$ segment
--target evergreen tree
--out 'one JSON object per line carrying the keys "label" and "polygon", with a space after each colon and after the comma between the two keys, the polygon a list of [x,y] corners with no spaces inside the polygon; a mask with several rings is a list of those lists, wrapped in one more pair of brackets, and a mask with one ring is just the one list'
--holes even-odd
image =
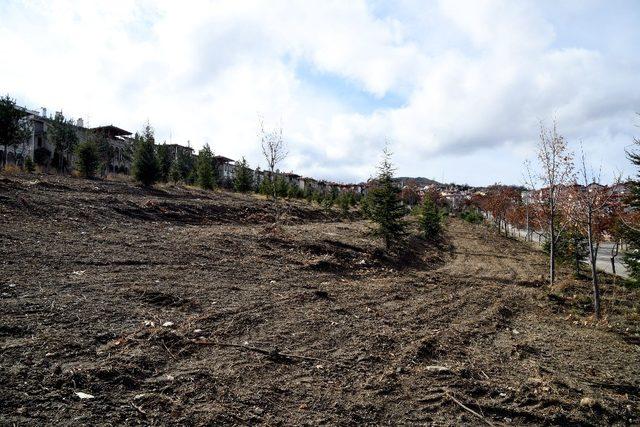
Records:
{"label": "evergreen tree", "polygon": [[200,187],[204,189],[210,190],[214,188],[215,182],[213,163],[213,153],[208,144],[207,144],[198,152],[197,168],[197,182]]}
{"label": "evergreen tree", "polygon": [[178,159],[176,159],[172,162],[171,167],[169,173],[169,179],[174,183],[178,183],[182,178],[182,176],[179,164]]}
{"label": "evergreen tree", "polygon": [[105,176],[110,169],[111,163],[115,156],[115,150],[113,146],[109,143],[107,136],[103,133],[94,131],[89,135],[89,139],[93,141],[96,145],[100,162],[99,168],[101,172],[102,176]]}
{"label": "evergreen tree", "polygon": [[[629,272],[630,278],[640,284],[640,224],[636,223],[627,223],[624,228],[625,239],[628,244],[628,249],[624,256],[623,261]],[[636,179],[629,182],[629,186],[630,194],[627,200],[628,205],[637,211],[640,207],[640,151],[628,151],[627,155],[629,159],[639,170],[636,176]],[[634,143],[640,147],[640,139],[634,139]]]}
{"label": "evergreen tree", "polygon": [[98,149],[96,145],[93,141],[89,140],[82,143],[77,146],[75,151],[76,155],[77,168],[81,175],[86,178],[93,178],[100,162]]}
{"label": "evergreen tree", "polygon": [[287,196],[287,197],[291,199],[296,198],[301,198],[302,196],[302,190],[300,190],[299,186],[294,184],[293,185],[289,185]]}
{"label": "evergreen tree", "polygon": [[136,134],[134,138],[134,142],[135,150],[132,168],[133,168],[134,176],[136,180],[146,186],[151,186],[157,181],[159,174],[160,167],[155,154],[155,142],[152,127],[147,123],[142,135]]}
{"label": "evergreen tree", "polygon": [[318,203],[318,204],[322,204],[324,197],[322,193],[320,191],[316,190],[315,192],[314,190],[312,197],[312,201]]}
{"label": "evergreen tree", "polygon": [[58,163],[59,170],[61,173],[64,171],[68,153],[73,150],[78,143],[79,139],[75,128],[73,120],[67,120],[61,112],[57,112],[50,124],[48,133],[48,137],[55,147]]}
{"label": "evergreen tree", "polygon": [[332,203],[335,203],[340,194],[338,187],[332,186],[331,189],[329,196],[331,197]]}
{"label": "evergreen tree", "polygon": [[165,143],[157,146],[156,155],[159,166],[159,180],[165,182],[169,181],[169,175],[172,164],[172,160],[171,155],[169,149]]}
{"label": "evergreen tree", "polygon": [[273,184],[275,187],[275,194],[279,197],[285,197],[288,195],[289,187],[288,183],[286,181],[283,176],[279,175],[280,176],[277,176],[274,183]]}
{"label": "evergreen tree", "polygon": [[194,183],[196,179],[195,174],[195,164],[193,156],[181,150],[179,150],[177,154],[175,161],[174,159],[175,167],[179,173],[179,179],[175,181],[182,180],[190,184]]}
{"label": "evergreen tree", "polygon": [[429,240],[436,240],[440,237],[442,232],[441,215],[436,205],[429,194],[425,195],[421,210],[419,220],[419,225],[421,230],[424,234],[425,238]]}
{"label": "evergreen tree", "polygon": [[3,155],[0,159],[0,167],[6,166],[6,159],[9,147],[15,147],[25,142],[29,137],[31,129],[29,121],[25,118],[26,114],[17,107],[15,100],[7,96],[0,98],[0,143],[3,147]]}
{"label": "evergreen tree", "polygon": [[248,163],[243,156],[241,161],[236,164],[234,183],[234,189],[239,192],[246,192],[250,191],[253,187],[253,171],[249,167]]}
{"label": "evergreen tree", "polygon": [[[588,241],[586,236],[574,227],[572,227],[560,234],[556,244],[556,256],[558,262],[567,265],[574,265],[576,277],[580,274],[580,267],[583,262],[587,261],[589,254]],[[550,250],[550,245],[547,240],[543,245],[543,251],[548,254]]]}
{"label": "evergreen tree", "polygon": [[313,198],[314,194],[311,188],[307,186],[305,190],[304,191],[304,196],[303,196],[310,204],[313,200]]}
{"label": "evergreen tree", "polygon": [[338,204],[343,214],[344,215],[348,215],[351,204],[349,195],[352,193],[344,193],[340,195],[339,195],[337,201],[338,199]]}
{"label": "evergreen tree", "polygon": [[406,223],[403,219],[406,213],[406,208],[403,206],[399,196],[401,190],[393,183],[393,174],[394,170],[391,160],[391,154],[386,146],[383,152],[383,159],[378,168],[378,173],[376,186],[370,192],[370,197],[368,209],[370,218],[377,226],[375,233],[382,238],[387,249],[397,246],[403,239],[406,233]]}
{"label": "evergreen tree", "polygon": [[268,176],[264,176],[259,186],[258,191],[261,194],[270,197],[273,195],[273,189],[271,180]]}

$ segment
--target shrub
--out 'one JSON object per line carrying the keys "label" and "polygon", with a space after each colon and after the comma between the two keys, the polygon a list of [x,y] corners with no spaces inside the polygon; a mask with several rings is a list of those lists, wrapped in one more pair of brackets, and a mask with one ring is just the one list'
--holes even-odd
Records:
{"label": "shrub", "polygon": [[35,165],[31,157],[32,156],[27,156],[24,163],[24,168],[26,172],[33,173],[35,170]]}
{"label": "shrub", "polygon": [[91,141],[86,141],[76,146],[76,158],[77,156],[76,164],[79,174],[83,177],[88,178],[92,178],[95,174],[100,162],[98,149],[95,143]]}
{"label": "shrub", "polygon": [[424,234],[425,238],[429,240],[436,240],[441,237],[442,227],[441,223],[442,217],[437,207],[429,195],[425,195],[419,219],[419,225],[421,230]]}
{"label": "shrub", "polygon": [[476,211],[471,210],[469,211],[463,211],[460,215],[461,218],[466,221],[473,224],[478,224],[483,222],[483,218],[482,214]]}
{"label": "shrub", "polygon": [[21,171],[19,167],[14,164],[8,164],[2,169],[1,169],[4,174],[7,175],[16,175],[20,173]]}
{"label": "shrub", "polygon": [[351,206],[350,199],[349,195],[353,195],[350,193],[345,193],[338,196],[338,204],[340,208],[343,215],[347,215],[349,212]]}

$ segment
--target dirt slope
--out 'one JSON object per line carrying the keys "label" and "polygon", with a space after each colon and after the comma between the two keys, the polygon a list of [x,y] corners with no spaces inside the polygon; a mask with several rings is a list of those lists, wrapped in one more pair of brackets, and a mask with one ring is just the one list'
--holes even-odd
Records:
{"label": "dirt slope", "polygon": [[[417,241],[411,266],[402,268],[381,254],[365,223],[299,203],[288,204],[283,232],[265,233],[272,212],[267,202],[251,196],[170,188],[150,191],[119,183],[47,178],[0,178],[0,249],[3,275],[0,279],[0,420],[5,424],[265,424],[480,424],[484,421],[462,408],[461,403],[494,424],[631,424],[640,422],[640,357],[637,292],[617,289],[613,306],[609,287],[604,297],[608,321],[595,325],[588,318],[588,284],[564,279],[555,290],[544,286],[545,259],[522,244],[499,236],[487,229],[453,220],[448,223],[449,246],[437,249]],[[94,399],[80,399],[75,392],[91,393]]]}

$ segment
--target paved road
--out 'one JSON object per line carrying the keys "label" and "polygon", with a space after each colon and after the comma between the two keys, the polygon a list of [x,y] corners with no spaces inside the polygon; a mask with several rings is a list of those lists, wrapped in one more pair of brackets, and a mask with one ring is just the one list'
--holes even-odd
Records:
{"label": "paved road", "polygon": [[[605,242],[606,243],[601,243],[598,252],[596,263],[598,269],[611,274],[613,273],[610,260],[613,243]],[[615,259],[615,264],[616,274],[627,279],[629,277],[626,269],[622,262],[623,257],[623,253],[621,250]],[[519,237],[524,240],[526,235],[526,230],[515,229],[511,229],[509,233],[514,233]],[[540,240],[538,235],[534,235],[533,239],[537,244]]]}
{"label": "paved road", "polygon": [[[610,260],[613,243],[605,242],[607,243],[601,243],[598,253],[596,263],[597,268],[608,273],[613,273]],[[615,257],[615,264],[616,274],[622,277],[628,278],[629,276],[627,271],[622,261],[623,257],[623,253],[621,252]]]}

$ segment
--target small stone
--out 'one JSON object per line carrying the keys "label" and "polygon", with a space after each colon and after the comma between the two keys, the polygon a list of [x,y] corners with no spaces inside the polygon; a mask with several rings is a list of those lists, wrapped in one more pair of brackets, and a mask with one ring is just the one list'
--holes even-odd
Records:
{"label": "small stone", "polygon": [[580,400],[580,406],[585,407],[592,408],[596,406],[598,402],[594,399],[590,397],[585,397]]}
{"label": "small stone", "polygon": [[448,367],[432,365],[433,366],[428,366],[425,368],[427,371],[436,372],[450,372],[450,370]]}
{"label": "small stone", "polygon": [[196,329],[193,331],[195,334],[199,334],[203,332],[203,330],[201,329]]}
{"label": "small stone", "polygon": [[169,321],[162,323],[162,327],[170,327],[174,326],[174,323],[170,321]]}
{"label": "small stone", "polygon": [[92,399],[95,397],[92,395],[87,393],[81,392],[75,392],[76,395],[81,399]]}
{"label": "small stone", "polygon": [[518,330],[514,329],[513,328],[512,333],[515,335],[521,334],[520,333]]}

